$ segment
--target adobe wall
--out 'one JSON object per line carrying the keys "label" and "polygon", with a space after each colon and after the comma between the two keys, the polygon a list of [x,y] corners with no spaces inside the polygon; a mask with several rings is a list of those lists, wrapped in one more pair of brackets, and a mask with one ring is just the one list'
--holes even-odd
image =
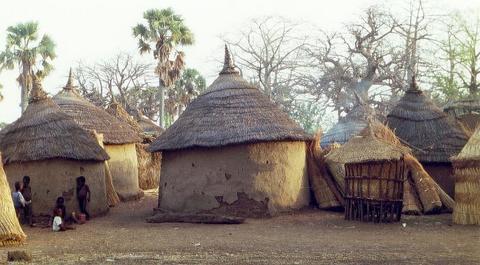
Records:
{"label": "adobe wall", "polygon": [[308,205],[310,201],[310,195],[306,163],[306,144],[302,142],[267,142],[258,144],[239,145],[217,148],[198,148],[168,152],[163,152],[160,185],[159,208],[163,210],[176,212],[211,213],[220,213],[251,217],[258,217],[301,208]]}
{"label": "adobe wall", "polygon": [[106,196],[104,162],[81,161],[58,159],[52,160],[35,161],[22,163],[11,163],[4,166],[8,181],[12,190],[14,190],[14,183],[18,181],[22,182],[23,176],[28,175],[31,179],[33,215],[51,215],[57,198],[62,195],[65,199],[66,207],[68,212],[78,211],[78,203],[76,197],[76,178],[83,175],[86,179],[91,191],[91,200],[87,208],[92,216],[99,215],[107,212],[108,208]]}
{"label": "adobe wall", "polygon": [[143,191],[139,190],[138,173],[138,164],[135,143],[130,144],[114,145],[105,145],[105,150],[111,158],[108,161],[113,180],[114,188],[122,201],[135,200],[143,196]]}

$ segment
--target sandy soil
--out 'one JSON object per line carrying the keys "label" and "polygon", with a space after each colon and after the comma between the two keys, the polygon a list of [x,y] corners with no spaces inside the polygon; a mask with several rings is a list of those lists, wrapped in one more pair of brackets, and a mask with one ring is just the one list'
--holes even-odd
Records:
{"label": "sandy soil", "polygon": [[[31,251],[35,263],[42,264],[480,264],[480,228],[472,226],[451,226],[451,215],[446,214],[442,215],[404,218],[405,228],[400,223],[390,224],[374,224],[343,221],[343,214],[316,210],[309,210],[298,213],[269,219],[249,220],[243,225],[211,225],[170,223],[166,224],[148,224],[144,219],[152,214],[152,210],[156,205],[156,193],[147,191],[146,197],[139,201],[122,204],[112,209],[107,216],[94,219],[85,225],[77,226],[77,230],[60,233],[52,233],[49,229],[33,228],[24,228],[29,237],[27,245],[15,248]],[[5,262],[8,249],[0,249],[0,263]]]}

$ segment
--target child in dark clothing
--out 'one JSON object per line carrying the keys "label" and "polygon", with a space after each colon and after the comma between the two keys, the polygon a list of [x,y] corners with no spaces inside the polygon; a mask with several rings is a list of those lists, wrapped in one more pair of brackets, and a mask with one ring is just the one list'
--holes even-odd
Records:
{"label": "child in dark clothing", "polygon": [[[23,187],[21,191],[22,194],[25,200],[26,201],[30,201],[31,203],[32,197],[32,193],[30,183],[30,177],[28,176],[24,176],[23,179]],[[23,207],[24,221],[26,223],[30,225],[31,226],[33,226],[33,218],[32,205],[33,204],[29,203]]]}
{"label": "child in dark clothing", "polygon": [[79,204],[80,212],[85,215],[87,220],[89,220],[90,216],[87,210],[87,205],[89,201],[90,203],[90,192],[89,187],[86,183],[86,180],[84,176],[81,176],[77,178],[77,199]]}

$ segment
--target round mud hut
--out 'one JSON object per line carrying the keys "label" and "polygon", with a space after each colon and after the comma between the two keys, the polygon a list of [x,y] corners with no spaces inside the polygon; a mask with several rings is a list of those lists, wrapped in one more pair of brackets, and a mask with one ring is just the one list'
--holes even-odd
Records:
{"label": "round mud hut", "polygon": [[469,224],[480,225],[480,142],[480,128],[477,129],[459,154],[452,159],[454,167],[455,179],[455,207],[453,213],[453,222],[457,224]]}
{"label": "round mud hut", "polygon": [[279,212],[302,208],[310,203],[310,194],[306,162],[306,141],[312,140],[310,136],[284,112],[258,89],[243,79],[233,65],[228,49],[225,47],[225,59],[224,66],[218,77],[205,92],[191,102],[176,122],[151,144],[150,151],[162,153],[162,162],[160,186],[159,207],[161,211],[181,213],[208,213],[245,217],[260,217],[272,215]]}
{"label": "round mud hut", "polygon": [[61,196],[65,198],[66,207],[70,211],[78,211],[78,204],[76,198],[76,179],[80,176],[85,176],[91,191],[91,201],[89,205],[89,211],[93,216],[108,212],[108,207],[106,193],[104,161],[109,158],[108,154],[104,151],[90,132],[83,129],[72,119],[61,110],[44,92],[39,81],[35,79],[29,104],[27,108],[20,118],[2,130],[0,147],[3,157],[4,166],[10,186],[13,187],[15,182],[22,181],[23,176],[30,176],[31,180],[33,214],[37,215],[51,215],[57,197]]}
{"label": "round mud hut", "polygon": [[12,195],[3,167],[2,163],[0,161],[0,247],[7,246],[14,246],[22,244],[26,240],[26,236],[23,231],[18,220],[15,209],[13,204]]}
{"label": "round mud hut", "polygon": [[458,122],[448,116],[427,97],[417,86],[414,80],[410,87],[396,105],[387,116],[387,121],[388,125],[402,141],[410,147],[414,155],[422,164],[425,169],[443,189],[452,197],[454,193],[454,185],[453,168],[450,161],[450,157],[458,154],[466,143],[468,139],[467,133]]}
{"label": "round mud hut", "polygon": [[346,116],[340,119],[338,123],[337,123],[324,134],[321,140],[320,144],[323,149],[334,143],[337,143],[342,145],[346,143],[349,139],[359,134],[367,125],[367,119],[372,111],[368,106],[361,104],[357,104]]}
{"label": "round mud hut", "polygon": [[157,188],[159,184],[162,153],[152,153],[147,151],[148,144],[152,142],[153,138],[156,134],[149,133],[145,133],[144,130],[137,121],[131,116],[128,113],[121,105],[116,102],[112,102],[107,108],[107,112],[124,122],[129,124],[132,128],[143,139],[143,143],[136,143],[135,145],[138,163],[138,177],[139,187],[144,190]]}
{"label": "round mud hut", "polygon": [[104,147],[110,158],[108,162],[111,171],[114,187],[121,200],[125,201],[138,199],[143,196],[143,191],[139,188],[138,177],[138,164],[136,152],[135,143],[142,142],[137,133],[127,124],[119,120],[105,111],[105,110],[92,104],[81,96],[73,85],[72,75],[70,71],[69,79],[65,87],[53,99],[56,104],[68,115],[72,118],[83,128],[87,130],[93,130],[104,136]]}
{"label": "round mud hut", "polygon": [[477,98],[466,98],[468,99],[458,100],[446,105],[444,108],[444,112],[457,119],[465,128],[469,132],[473,133],[477,127],[480,123],[480,100]]}

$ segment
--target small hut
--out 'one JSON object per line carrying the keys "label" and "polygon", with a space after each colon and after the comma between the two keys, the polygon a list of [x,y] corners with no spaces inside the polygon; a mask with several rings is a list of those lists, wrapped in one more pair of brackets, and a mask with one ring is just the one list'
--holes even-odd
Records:
{"label": "small hut", "polygon": [[119,120],[108,113],[103,109],[94,105],[82,97],[73,85],[73,79],[70,71],[69,79],[65,87],[53,99],[56,104],[68,115],[72,118],[83,128],[87,130],[93,130],[104,136],[104,146],[106,151],[110,157],[109,164],[115,189],[121,199],[125,201],[137,199],[143,196],[143,191],[139,190],[138,177],[138,165],[135,144],[141,141],[136,132],[127,124]]}
{"label": "small hut", "polygon": [[477,129],[459,154],[452,159],[454,167],[455,179],[455,199],[456,203],[453,213],[453,222],[457,224],[473,224],[480,225],[480,142],[480,128]]}
{"label": "small hut", "polygon": [[400,220],[403,204],[403,188],[407,170],[404,160],[404,156],[408,153],[408,149],[402,147],[380,139],[375,137],[372,127],[368,126],[361,135],[353,137],[344,145],[340,148],[342,152],[332,152],[328,158],[337,161],[348,161],[345,165],[345,219],[350,220],[375,221],[375,222],[396,221]]}
{"label": "small hut", "polygon": [[367,125],[367,118],[371,115],[372,111],[368,105],[358,103],[345,117],[339,119],[339,122],[337,123],[325,133],[322,138],[320,144],[322,148],[324,148],[334,143],[344,144],[351,138],[359,134]]}
{"label": "small hut", "polygon": [[473,133],[478,125],[480,124],[480,100],[477,98],[468,98],[449,103],[443,108],[444,112],[453,117],[457,119],[469,132]]}
{"label": "small hut", "polygon": [[23,176],[28,175],[31,179],[33,211],[36,215],[50,215],[57,197],[61,196],[65,198],[67,209],[73,211],[78,208],[75,189],[77,176],[85,176],[91,191],[91,201],[89,205],[89,210],[92,215],[98,215],[108,211],[106,193],[104,161],[109,158],[108,154],[103,150],[91,133],[82,128],[59,108],[44,92],[39,81],[35,78],[31,97],[27,108],[20,118],[2,130],[2,135],[0,143],[0,149],[3,155],[4,166],[9,182],[13,188],[15,181],[22,181]]}
{"label": "small hut", "polygon": [[150,119],[144,115],[143,116],[142,112],[137,110],[137,111],[134,115],[134,117],[138,125],[141,129],[144,135],[153,137],[154,138],[158,137],[158,136],[164,132],[164,129],[156,124]]}
{"label": "small hut", "polygon": [[153,140],[152,138],[158,133],[147,132],[147,134],[137,121],[131,116],[128,113],[121,105],[114,101],[106,109],[109,113],[124,122],[129,124],[135,132],[136,131],[143,140],[143,143],[136,143],[135,145],[138,163],[138,177],[139,187],[144,190],[157,188],[159,184],[161,161],[161,153],[151,153],[147,151],[148,144]]}
{"label": "small hut", "polygon": [[219,214],[247,217],[260,217],[304,207],[310,203],[310,195],[306,162],[306,141],[312,140],[310,136],[284,112],[258,89],[243,79],[233,65],[228,49],[225,46],[225,57],[224,66],[218,77],[207,90],[189,104],[178,120],[151,144],[150,152],[162,152],[162,162],[160,186],[159,209],[167,212]]}
{"label": "small hut", "polygon": [[451,196],[453,196],[454,190],[454,185],[453,168],[450,161],[450,157],[458,154],[468,140],[467,134],[455,120],[448,116],[429,99],[418,87],[414,79],[410,87],[396,105],[387,116],[388,125],[403,142],[411,148],[414,155],[422,164],[425,169],[443,189]]}
{"label": "small hut", "polygon": [[3,167],[2,163],[0,161],[0,228],[0,247],[5,246],[13,246],[21,244],[26,240],[26,236],[23,231],[19,223],[14,207],[12,199],[12,195]]}
{"label": "small hut", "polygon": [[[405,178],[403,198],[403,213],[410,214],[435,213],[444,210],[451,211],[453,208],[453,200],[434,181],[423,168],[421,164],[410,154],[404,154],[403,159],[407,167],[406,178]],[[334,182],[335,185],[329,185],[329,192],[334,193],[339,191],[343,194],[345,190],[345,178],[346,174],[345,165],[356,161],[348,158],[362,153],[363,147],[350,144],[350,148],[343,148],[343,146],[338,147],[331,150],[326,154],[325,159],[328,169],[328,173],[332,175],[324,174],[323,179],[334,179],[326,182]],[[407,150],[389,128],[378,122],[371,122],[369,126],[362,131],[359,135],[368,135],[371,129],[376,139],[390,144],[396,146],[402,150]],[[317,160],[317,164],[323,164],[324,162]],[[344,205],[342,201],[337,199],[338,202]]]}

